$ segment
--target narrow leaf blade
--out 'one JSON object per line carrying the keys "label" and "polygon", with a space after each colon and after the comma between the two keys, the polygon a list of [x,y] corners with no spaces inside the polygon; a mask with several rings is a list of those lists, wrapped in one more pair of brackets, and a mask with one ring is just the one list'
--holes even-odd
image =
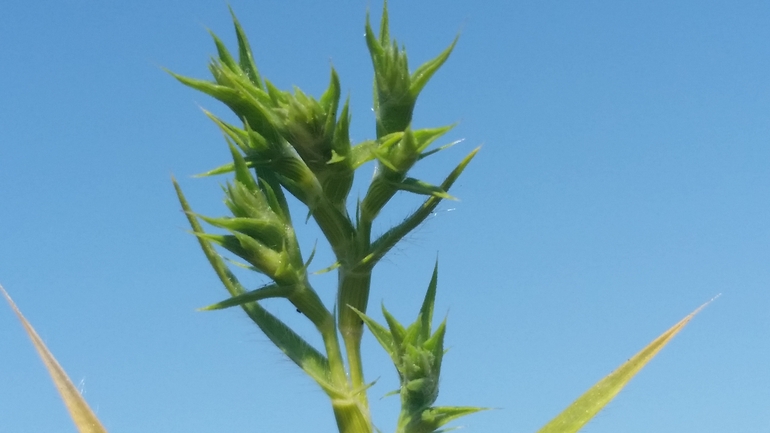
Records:
{"label": "narrow leaf blade", "polygon": [[578,431],[618,394],[621,390],[657,353],[679,333],[690,320],[707,305],[712,301],[708,301],[665,332],[613,372],[598,382],[569,406],[564,411],[538,431],[538,433],[574,433]]}
{"label": "narrow leaf blade", "polygon": [[461,417],[486,410],[489,408],[471,407],[431,407],[423,412],[422,417],[424,423],[429,425],[435,429]]}
{"label": "narrow leaf blade", "polygon": [[453,50],[460,36],[457,36],[453,41],[448,48],[447,48],[435,58],[420,66],[412,75],[410,92],[415,99],[416,97],[425,86],[429,80],[444,63],[446,61]]}
{"label": "narrow leaf blade", "polygon": [[80,433],[108,433],[102,425],[65,372],[47,348],[32,326],[25,318],[4,288],[0,284],[0,290],[21,322],[38,353],[50,374],[77,428]]}
{"label": "narrow leaf blade", "polygon": [[432,276],[420,312],[419,317],[421,318],[422,324],[421,328],[423,333],[422,340],[425,341],[430,337],[431,327],[437,287],[438,265],[438,260],[436,260]]}
{"label": "narrow leaf blade", "polygon": [[255,63],[249,43],[243,30],[231,7],[230,10],[235,28],[239,49],[239,63],[241,68],[246,74],[254,85],[261,89],[263,88],[262,81]]}
{"label": "narrow leaf blade", "polygon": [[391,357],[395,363],[398,363],[397,354],[394,345],[393,338],[390,331],[365,314],[361,312],[353,307],[348,307],[354,310],[365,323],[374,336],[385,350]]}
{"label": "narrow leaf blade", "polygon": [[288,288],[279,286],[276,284],[270,284],[258,289],[235,296],[222,301],[199,309],[199,311],[208,311],[224,309],[269,298],[280,297],[285,297],[289,290]]}
{"label": "narrow leaf blade", "polygon": [[394,185],[397,189],[414,193],[420,195],[432,196],[443,199],[458,200],[439,187],[414,178],[406,178],[400,182]]}

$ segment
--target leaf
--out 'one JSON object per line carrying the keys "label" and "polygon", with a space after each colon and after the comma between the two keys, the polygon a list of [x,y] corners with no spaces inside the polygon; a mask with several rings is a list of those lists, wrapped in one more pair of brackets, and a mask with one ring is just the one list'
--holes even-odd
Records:
{"label": "leaf", "polygon": [[457,36],[448,48],[447,48],[435,58],[422,65],[412,74],[410,90],[412,97],[416,99],[418,95],[433,75],[444,63],[448,58],[455,46],[460,36]]}
{"label": "leaf", "polygon": [[[328,359],[279,319],[271,314],[256,302],[249,302],[240,306],[273,343],[304,371],[319,384],[327,394],[333,397],[343,395],[331,382]],[[180,203],[207,259],[229,293],[234,297],[246,293],[242,285],[226,265],[209,240],[205,239],[203,230],[176,180],[172,178],[172,182],[176,191]]]}
{"label": "leaf", "polygon": [[489,409],[488,408],[472,407],[433,407],[426,410],[421,414],[423,423],[430,425],[434,429],[442,426],[458,418]]}
{"label": "leaf", "polygon": [[[412,214],[399,224],[393,227],[387,231],[372,243],[371,252],[361,262],[372,266],[378,261],[400,240],[420,224],[429,216],[442,200],[440,197],[431,196]],[[447,192],[480,149],[476,148],[461,161],[458,165],[447,177],[439,187],[443,190]]]}
{"label": "leaf", "polygon": [[[369,329],[381,345],[386,351],[397,366],[399,362],[398,354],[394,344],[393,337],[390,331],[365,314],[353,307],[349,306],[365,323]],[[393,393],[398,393],[398,390]]]}
{"label": "leaf", "polygon": [[464,141],[465,140],[461,139],[459,140],[454,140],[456,141],[441,146],[432,150],[424,152],[420,155],[418,160],[421,160],[429,156],[439,152],[450,148],[451,147]]}
{"label": "leaf", "polygon": [[194,176],[195,177],[206,177],[224,174],[229,173],[234,171],[235,169],[234,163],[228,163],[208,171]]}
{"label": "leaf", "polygon": [[220,302],[198,309],[198,311],[207,311],[225,309],[230,307],[243,305],[243,304],[269,298],[280,297],[286,297],[291,290],[292,289],[274,284],[269,284],[265,286],[243,294],[232,297]]}
{"label": "leaf", "polygon": [[339,261],[337,261],[328,267],[320,270],[313,273],[315,275],[319,275],[327,273],[332,271],[338,269],[341,265]]}
{"label": "leaf", "polygon": [[351,168],[356,169],[366,163],[375,159],[376,157],[376,151],[379,144],[376,140],[367,140],[358,144],[351,148],[351,153],[350,157],[351,161]]}
{"label": "leaf", "polygon": [[422,333],[421,340],[426,342],[430,337],[431,327],[431,323],[433,315],[437,287],[438,265],[438,260],[436,260],[432,276],[420,311],[419,316],[421,322],[421,329]]}
{"label": "leaf", "polygon": [[613,372],[601,380],[576,400],[555,418],[538,431],[538,433],[574,433],[578,431],[618,394],[623,387],[669,342],[674,338],[695,315],[716,298],[714,298],[701,306],[665,332]]}
{"label": "leaf", "polygon": [[0,290],[21,322],[52,378],[77,428],[80,433],[103,433],[107,432],[71,381],[28,321],[27,321],[4,288],[0,284]]}
{"label": "leaf", "polygon": [[420,195],[425,195],[445,199],[454,200],[458,200],[439,187],[414,178],[406,178],[393,186],[400,190],[410,192]]}
{"label": "leaf", "polygon": [[262,89],[262,85],[260,76],[258,70],[254,61],[252,52],[245,34],[231,7],[230,6],[230,11],[233,21],[237,37],[239,49],[239,63],[241,68],[246,74],[254,85],[261,89]]}
{"label": "leaf", "polygon": [[238,72],[240,68],[231,55],[224,44],[212,31],[209,32],[215,43],[221,63],[226,66],[232,71]]}

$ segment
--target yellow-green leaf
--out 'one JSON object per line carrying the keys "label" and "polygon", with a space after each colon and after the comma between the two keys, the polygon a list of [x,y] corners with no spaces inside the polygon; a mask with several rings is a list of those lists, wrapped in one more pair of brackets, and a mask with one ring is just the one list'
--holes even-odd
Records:
{"label": "yellow-green leaf", "polygon": [[80,433],[105,433],[107,432],[96,417],[83,398],[54,357],[47,348],[32,326],[25,318],[3,287],[0,284],[0,290],[21,322],[49,372],[77,428]]}
{"label": "yellow-green leaf", "polygon": [[648,345],[616,370],[601,380],[576,400],[555,418],[538,431],[538,433],[574,433],[578,431],[605,406],[609,403],[632,378],[700,311],[712,301],[708,301],[654,340]]}

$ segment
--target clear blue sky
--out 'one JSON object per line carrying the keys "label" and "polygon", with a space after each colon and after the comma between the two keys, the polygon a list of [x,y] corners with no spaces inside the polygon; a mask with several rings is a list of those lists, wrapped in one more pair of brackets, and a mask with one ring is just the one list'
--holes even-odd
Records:
{"label": "clear blue sky", "polygon": [[[407,46],[413,68],[445,48],[459,31],[461,39],[451,58],[422,94],[414,117],[417,128],[460,122],[447,138],[466,142],[423,163],[415,174],[436,182],[473,147],[483,143],[483,150],[451,192],[462,201],[447,203],[376,271],[371,299],[375,308],[382,300],[401,320],[413,319],[438,254],[440,263],[437,315],[448,314],[449,324],[440,404],[500,407],[462,420],[467,432],[534,432],[578,395],[700,304],[721,293],[584,431],[589,432],[770,432],[770,59],[770,5],[757,1],[540,2],[390,1],[392,34]],[[175,82],[161,67],[207,79],[206,60],[215,52],[206,28],[235,44],[225,1],[92,2],[71,0],[5,3],[0,18],[0,278],[111,432],[336,432],[326,396],[270,344],[240,311],[201,313],[193,311],[226,296],[187,228],[171,187],[170,174],[177,175],[194,208],[204,214],[224,215],[219,179],[190,177],[229,160],[225,142],[198,106],[226,114],[218,103]],[[367,7],[379,21],[380,2],[230,1],[248,33],[261,71],[282,89],[296,85],[318,97],[325,87],[333,64],[353,105],[353,137],[357,142],[374,136],[371,102],[371,65],[362,34]],[[10,309],[0,305],[0,433],[76,432],[46,373]],[[395,371],[371,337],[364,343],[368,377],[381,379],[371,391],[375,423],[385,432],[394,430],[398,397],[378,398],[396,387]],[[286,321],[304,326],[290,305],[275,301],[266,305]],[[397,222],[416,202],[401,198],[383,223]],[[333,273],[313,280],[324,299],[333,299]],[[302,244],[310,248],[318,234],[310,224]],[[321,248],[317,268],[327,265],[328,251]],[[359,192],[370,175],[368,167],[361,171]]]}

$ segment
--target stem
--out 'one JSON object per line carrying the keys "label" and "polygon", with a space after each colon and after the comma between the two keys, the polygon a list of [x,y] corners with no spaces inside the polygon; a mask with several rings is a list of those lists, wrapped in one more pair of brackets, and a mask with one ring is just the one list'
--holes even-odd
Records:
{"label": "stem", "polygon": [[366,231],[366,248],[356,248],[357,233],[347,214],[334,207],[328,200],[322,199],[312,210],[312,214],[331,246],[338,261],[342,264],[338,273],[339,277],[338,300],[339,328],[345,347],[349,370],[349,383],[345,375],[345,370],[333,318],[330,324],[323,328],[316,324],[323,337],[326,347],[327,355],[335,383],[343,384],[350,390],[350,398],[346,400],[333,399],[332,404],[340,433],[370,433],[372,429],[360,348],[363,331],[363,324],[358,316],[347,306],[352,306],[362,311],[366,311],[371,279],[371,267],[361,267],[357,251],[368,251],[369,231]]}
{"label": "stem", "polygon": [[349,387],[347,379],[334,318],[332,314],[326,309],[317,294],[306,281],[307,288],[302,291],[303,296],[291,296],[290,300],[299,310],[303,312],[316,327],[322,337],[333,381],[339,389],[345,389]]}
{"label": "stem", "polygon": [[[339,269],[339,280],[338,303],[340,309],[339,314],[339,327],[345,346],[350,373],[351,384],[354,390],[364,389],[365,383],[360,348],[363,331],[363,325],[359,316],[349,307],[353,307],[363,312],[367,308],[371,278],[371,269],[350,268],[346,265]],[[361,392],[360,400],[366,403],[366,392]]]}
{"label": "stem", "polygon": [[341,400],[337,399],[332,401],[332,405],[338,427],[339,433],[372,433],[372,426],[368,410],[368,406],[362,406],[357,400]]}
{"label": "stem", "polygon": [[362,406],[368,409],[368,404],[365,379],[361,354],[361,342],[363,334],[363,322],[350,306],[364,313],[368,304],[371,282],[372,267],[368,265],[363,265],[361,261],[369,249],[371,228],[371,221],[363,220],[366,222],[359,221],[355,250],[351,251],[351,259],[342,262],[338,272],[339,284],[338,294],[339,316],[339,326],[345,346],[352,387],[357,392],[356,398]]}
{"label": "stem", "polygon": [[355,230],[348,216],[337,209],[326,199],[322,197],[311,209],[312,215],[330,244],[338,261],[344,258],[349,252],[351,241],[355,235]]}

